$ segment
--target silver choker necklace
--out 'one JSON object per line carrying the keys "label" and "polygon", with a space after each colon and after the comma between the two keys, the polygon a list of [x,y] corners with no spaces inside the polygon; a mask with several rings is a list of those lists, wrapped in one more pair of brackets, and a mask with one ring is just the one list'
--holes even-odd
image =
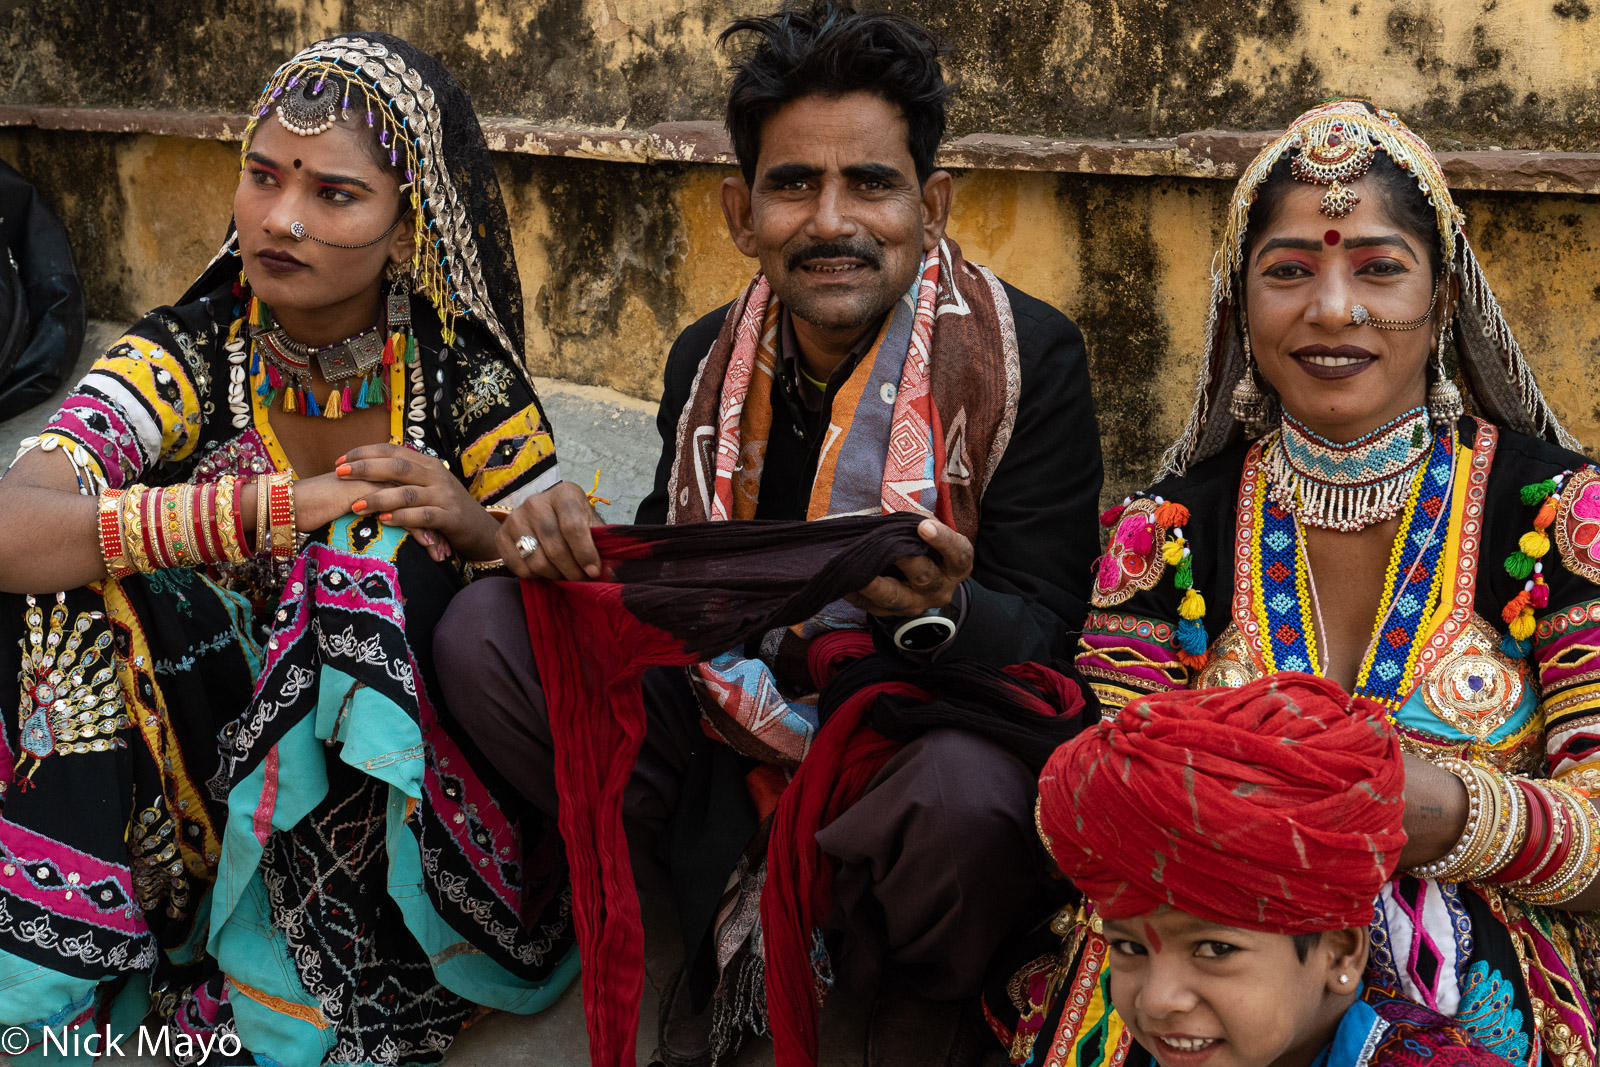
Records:
{"label": "silver choker necklace", "polygon": [[1304,525],[1343,532],[1360,530],[1398,515],[1406,505],[1413,482],[1432,445],[1427,408],[1417,407],[1349,443],[1338,443],[1321,436],[1285,412],[1280,430],[1264,447],[1270,498],[1277,504],[1293,512]]}

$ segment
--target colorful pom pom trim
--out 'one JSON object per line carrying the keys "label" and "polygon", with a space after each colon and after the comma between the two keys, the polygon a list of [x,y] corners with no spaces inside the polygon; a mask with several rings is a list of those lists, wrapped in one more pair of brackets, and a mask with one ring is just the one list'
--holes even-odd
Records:
{"label": "colorful pom pom trim", "polygon": [[1182,594],[1178,607],[1180,620],[1175,628],[1178,660],[1192,670],[1198,671],[1206,664],[1209,638],[1203,623],[1206,607],[1203,596],[1193,587],[1192,551],[1182,530],[1190,520],[1190,512],[1184,505],[1157,497],[1153,517],[1155,525],[1165,531],[1167,535],[1161,546],[1162,560],[1174,568],[1174,585]]}
{"label": "colorful pom pom trim", "polygon": [[1549,589],[1544,579],[1542,559],[1552,548],[1548,530],[1554,521],[1561,487],[1572,471],[1564,471],[1558,476],[1521,487],[1520,498],[1524,506],[1538,507],[1532,530],[1519,537],[1518,548],[1505,559],[1504,568],[1511,577],[1524,581],[1524,588],[1505,605],[1501,614],[1509,632],[1501,643],[1501,651],[1512,658],[1522,658],[1529,654],[1536,624],[1535,611],[1549,607]]}

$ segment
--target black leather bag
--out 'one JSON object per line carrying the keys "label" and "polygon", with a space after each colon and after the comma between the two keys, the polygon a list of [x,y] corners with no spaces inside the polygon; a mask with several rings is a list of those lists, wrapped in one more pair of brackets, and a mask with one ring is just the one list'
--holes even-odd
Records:
{"label": "black leather bag", "polygon": [[81,348],[86,326],[85,302],[65,229],[34,188],[17,170],[0,161],[0,422],[7,421],[50,397],[73,370]]}

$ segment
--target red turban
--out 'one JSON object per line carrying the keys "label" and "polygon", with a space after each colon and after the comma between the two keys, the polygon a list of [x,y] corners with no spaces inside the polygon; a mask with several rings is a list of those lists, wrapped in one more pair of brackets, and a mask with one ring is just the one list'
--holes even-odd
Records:
{"label": "red turban", "polygon": [[1059,866],[1108,920],[1147,914],[1165,905],[1224,925],[1289,934],[1365,926],[1372,919],[1373,900],[1393,872],[1407,837],[1402,829],[1404,770],[1399,742],[1380,704],[1346,694],[1333,682],[1304,674],[1282,673],[1236,688],[1184,691],[1136,699],[1115,716],[1058,748],[1040,778],[1040,824]]}

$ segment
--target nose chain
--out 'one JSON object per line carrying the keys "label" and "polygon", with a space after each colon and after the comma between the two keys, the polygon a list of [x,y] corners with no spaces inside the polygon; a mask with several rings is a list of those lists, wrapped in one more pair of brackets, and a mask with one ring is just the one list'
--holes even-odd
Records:
{"label": "nose chain", "polygon": [[403,209],[401,215],[396,218],[385,231],[370,241],[357,244],[346,244],[329,241],[319,238],[309,233],[302,221],[296,220],[290,225],[290,233],[297,242],[305,239],[309,239],[316,243],[331,247],[346,249],[358,249],[372,246],[386,239],[404,217],[405,213]]}
{"label": "nose chain", "polygon": [[1436,282],[1428,306],[1419,317],[1407,320],[1386,319],[1373,317],[1362,304],[1354,304],[1351,309],[1351,324],[1359,326],[1364,325],[1391,331],[1407,331],[1419,328],[1429,320],[1437,303],[1443,280],[1442,275]]}

